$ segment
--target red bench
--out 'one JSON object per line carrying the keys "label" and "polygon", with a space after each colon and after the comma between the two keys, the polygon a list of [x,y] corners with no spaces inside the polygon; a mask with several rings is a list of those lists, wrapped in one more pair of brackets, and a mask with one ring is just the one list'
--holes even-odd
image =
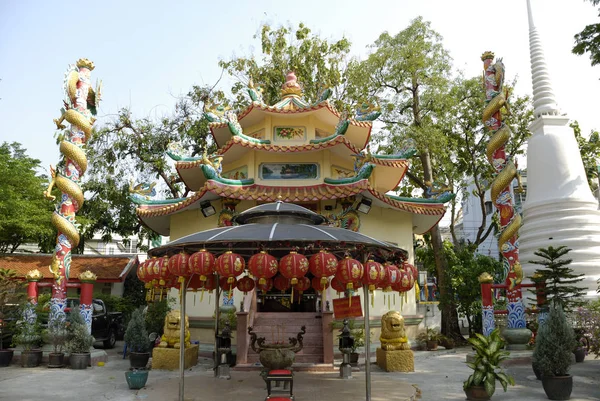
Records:
{"label": "red bench", "polygon": [[[286,369],[281,369],[277,370],[272,370],[268,372],[265,379],[267,386],[267,395],[266,400],[273,401],[289,401],[293,400],[293,371]],[[271,396],[272,388],[272,382],[275,382],[276,387],[279,382],[283,382],[283,388],[285,391],[288,384],[289,386],[289,397],[283,397],[279,396],[273,397]]]}

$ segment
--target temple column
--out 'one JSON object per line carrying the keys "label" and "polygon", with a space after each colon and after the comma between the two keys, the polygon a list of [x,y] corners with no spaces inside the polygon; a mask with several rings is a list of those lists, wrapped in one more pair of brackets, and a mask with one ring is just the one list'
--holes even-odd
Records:
{"label": "temple column", "polygon": [[91,335],[91,330],[93,310],[93,287],[97,277],[95,274],[88,270],[79,275],[79,279],[81,283],[80,290],[80,312],[87,326],[89,332]]}

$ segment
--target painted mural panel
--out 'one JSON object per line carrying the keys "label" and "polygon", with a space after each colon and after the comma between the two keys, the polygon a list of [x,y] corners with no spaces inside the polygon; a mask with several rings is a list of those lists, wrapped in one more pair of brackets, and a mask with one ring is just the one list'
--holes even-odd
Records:
{"label": "painted mural panel", "polygon": [[265,180],[276,179],[316,179],[319,175],[319,167],[317,163],[261,163],[259,169],[261,178]]}
{"label": "painted mural panel", "polygon": [[303,126],[275,126],[274,129],[274,141],[301,141],[306,139],[306,128]]}
{"label": "painted mural panel", "polygon": [[347,178],[354,177],[356,173],[352,170],[338,166],[332,164],[331,169],[332,177],[330,177],[336,179],[343,178]]}
{"label": "painted mural panel", "polygon": [[245,165],[235,169],[225,172],[221,175],[223,178],[239,180],[246,179],[248,178],[248,169],[247,165]]}

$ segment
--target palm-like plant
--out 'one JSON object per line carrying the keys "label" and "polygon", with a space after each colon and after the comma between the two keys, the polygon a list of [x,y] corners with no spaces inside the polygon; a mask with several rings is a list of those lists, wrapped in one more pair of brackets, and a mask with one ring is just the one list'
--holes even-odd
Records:
{"label": "palm-like plant", "polygon": [[468,340],[474,348],[476,354],[474,362],[466,364],[474,371],[464,383],[464,390],[474,386],[483,386],[490,397],[494,394],[496,386],[496,380],[500,382],[505,392],[506,392],[508,384],[514,385],[514,379],[510,375],[506,374],[499,364],[509,356],[509,352],[502,350],[504,346],[504,341],[501,337],[497,328],[487,337],[477,333],[475,337]]}

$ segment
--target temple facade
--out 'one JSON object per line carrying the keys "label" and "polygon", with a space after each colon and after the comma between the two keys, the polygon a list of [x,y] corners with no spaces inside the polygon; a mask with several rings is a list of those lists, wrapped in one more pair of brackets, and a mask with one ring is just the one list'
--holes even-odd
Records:
{"label": "temple facade", "polygon": [[[188,198],[157,201],[134,197],[139,217],[147,227],[173,241],[197,232],[232,225],[232,219],[240,212],[261,204],[279,201],[300,205],[326,217],[329,225],[345,228],[396,245],[409,253],[409,262],[413,263],[413,234],[425,233],[441,219],[445,212],[444,204],[455,195],[442,192],[431,198],[406,198],[387,194],[399,185],[409,166],[409,159],[416,152],[409,149],[397,155],[376,155],[369,152],[368,147],[374,121],[379,115],[378,108],[366,104],[352,116],[338,112],[328,100],[332,90],[324,90],[317,102],[310,104],[304,100],[301,86],[291,71],[281,89],[281,100],[273,105],[264,104],[260,88],[250,84],[248,90],[252,103],[240,112],[218,108],[205,112],[218,152],[190,158],[176,145],[169,146],[167,153],[174,160],[178,174],[192,193]],[[290,304],[289,292],[274,289],[260,293],[262,304],[246,303],[246,308],[258,308],[258,312],[317,312],[325,308],[314,295],[315,289],[306,290],[296,306]],[[375,296],[371,314],[378,318],[390,309],[402,310],[403,315],[416,314],[415,288],[401,301],[400,297]],[[208,303],[206,294],[199,303],[199,295],[192,292],[187,295],[188,315],[192,318],[213,316],[215,299]],[[236,290],[233,297],[226,295],[220,302],[234,304],[239,311],[242,295]],[[336,290],[328,288],[327,300],[337,297]]]}

